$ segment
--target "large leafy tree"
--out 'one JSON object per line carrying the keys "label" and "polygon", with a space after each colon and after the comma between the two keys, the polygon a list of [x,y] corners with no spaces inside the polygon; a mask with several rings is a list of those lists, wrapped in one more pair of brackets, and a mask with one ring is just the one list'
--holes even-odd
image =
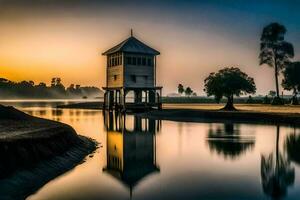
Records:
{"label": "large leafy tree", "polygon": [[214,96],[217,102],[218,102],[223,98],[221,97],[225,97],[228,99],[226,106],[222,109],[227,110],[235,110],[234,106],[233,105],[233,99],[234,95],[239,96],[245,94],[254,94],[256,91],[256,87],[253,78],[249,77],[246,73],[242,72],[239,68],[232,67],[230,68],[225,68],[221,70],[220,70],[216,73],[212,73],[205,79],[204,84],[205,82],[205,87],[204,91],[206,92],[208,96]]}
{"label": "large leafy tree", "polygon": [[278,77],[280,72],[290,61],[290,59],[294,57],[294,49],[292,44],[288,42],[285,41],[284,36],[286,32],[286,28],[282,25],[278,23],[272,23],[263,28],[262,34],[260,40],[260,52],[259,56],[260,64],[261,65],[265,64],[273,68],[274,68],[274,72],[276,88],[276,96],[274,99],[279,99],[279,88]]}
{"label": "large leafy tree", "polygon": [[293,93],[294,95],[292,99],[292,104],[296,105],[297,103],[298,105],[297,94],[299,93],[300,89],[300,62],[293,62],[286,67],[283,72],[284,78],[282,82],[282,85],[284,89],[289,90],[293,90]]}

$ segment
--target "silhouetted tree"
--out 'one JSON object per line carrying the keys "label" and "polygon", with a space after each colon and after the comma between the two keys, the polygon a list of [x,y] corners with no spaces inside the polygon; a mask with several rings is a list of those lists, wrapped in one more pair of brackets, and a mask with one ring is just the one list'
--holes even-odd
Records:
{"label": "silhouetted tree", "polygon": [[51,85],[51,87],[56,96],[65,96],[65,88],[61,82],[61,78],[52,78]]}
{"label": "silhouetted tree", "polygon": [[266,104],[270,104],[271,102],[268,96],[269,95],[266,95],[263,100],[263,103]]}
{"label": "silhouetted tree", "polygon": [[46,83],[40,82],[38,85],[38,87],[46,88],[47,87]]}
{"label": "silhouetted tree", "polygon": [[186,97],[187,96],[190,96],[193,92],[193,90],[189,87],[187,87],[184,92],[185,92]]}
{"label": "silhouetted tree", "polygon": [[287,192],[287,187],[293,184],[295,179],[295,170],[290,165],[290,161],[283,156],[279,151],[279,134],[280,128],[278,125],[276,128],[277,132],[276,133],[276,145],[275,156],[272,152],[269,156],[262,156],[261,159],[261,175],[263,190],[266,194],[270,196],[274,199],[280,199],[280,198],[285,196]]}
{"label": "silhouetted tree", "polygon": [[279,94],[278,76],[280,71],[290,62],[290,59],[294,57],[294,49],[292,44],[285,41],[284,36],[286,32],[286,28],[282,25],[277,23],[272,23],[264,27],[261,37],[260,42],[261,40],[260,47],[260,56],[259,54],[260,65],[266,64],[267,65],[274,68],[274,72],[276,88],[276,97],[273,99],[272,104],[283,104],[283,101],[280,99]]}
{"label": "silhouetted tree", "polygon": [[70,84],[70,85],[67,89],[67,91],[72,92],[76,91],[75,90],[75,88],[74,84]]}
{"label": "silhouetted tree", "polygon": [[[48,89],[46,84],[42,82],[37,85],[33,87],[35,87],[35,90],[38,95],[34,96],[37,98],[40,98],[44,96],[46,98],[50,98],[51,96],[50,91]],[[30,93],[32,93],[31,91]]]}
{"label": "silhouetted tree", "polygon": [[276,91],[270,90],[268,95],[272,97],[275,97],[276,95]]}
{"label": "silhouetted tree", "polygon": [[181,84],[179,84],[178,87],[178,92],[179,94],[183,94],[183,93],[185,90],[183,85]]}
{"label": "silhouetted tree", "polygon": [[247,103],[252,104],[254,103],[254,101],[251,95],[250,94],[247,100]]}
{"label": "silhouetted tree", "polygon": [[256,91],[256,87],[253,78],[249,77],[246,73],[242,72],[239,68],[235,68],[234,67],[230,68],[225,68],[221,70],[220,70],[216,73],[212,73],[205,79],[204,84],[205,82],[205,87],[204,91],[206,92],[208,96],[214,96],[217,102],[221,100],[223,96],[227,98],[228,99],[226,105],[223,109],[226,110],[235,110],[234,106],[233,105],[233,99],[234,95],[239,96],[243,94],[254,94]]}
{"label": "silhouetted tree", "polygon": [[76,85],[72,84],[66,89],[67,94],[72,97],[73,97],[77,95],[77,90],[76,92],[75,86]]}
{"label": "silhouetted tree", "polygon": [[298,104],[297,95],[300,90],[300,62],[292,62],[294,63],[290,63],[283,71],[284,78],[282,82],[282,85],[284,89],[289,90],[293,90],[293,96],[291,104],[296,105]]}

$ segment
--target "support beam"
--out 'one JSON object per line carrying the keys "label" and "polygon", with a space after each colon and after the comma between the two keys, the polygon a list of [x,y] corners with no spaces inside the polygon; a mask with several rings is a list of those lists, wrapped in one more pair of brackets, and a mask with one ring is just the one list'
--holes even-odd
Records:
{"label": "support beam", "polygon": [[[143,88],[124,88],[120,87],[118,88],[103,88],[105,91],[104,96],[104,100],[103,109],[113,110],[120,111],[124,111],[128,105],[132,109],[138,108],[136,109],[143,109],[143,105],[146,109],[154,107],[160,109],[161,109],[161,93],[162,95],[161,87]],[[127,103],[126,100],[126,96],[131,90],[134,94],[134,102],[132,103]]]}

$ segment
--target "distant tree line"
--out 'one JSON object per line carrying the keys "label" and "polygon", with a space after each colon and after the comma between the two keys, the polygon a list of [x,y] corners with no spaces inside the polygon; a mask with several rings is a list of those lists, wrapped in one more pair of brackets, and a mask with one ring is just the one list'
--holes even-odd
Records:
{"label": "distant tree line", "polygon": [[181,95],[185,94],[184,95],[189,97],[192,96],[197,96],[197,93],[192,90],[191,87],[183,88],[185,87],[181,84],[179,84],[177,90],[178,88],[178,93]]}
{"label": "distant tree line", "polygon": [[52,78],[50,87],[42,82],[36,85],[33,81],[27,81],[15,82],[8,80],[4,78],[0,78],[0,99],[16,99],[20,98],[31,99],[59,98],[93,98],[98,97],[103,93],[100,89],[96,87],[83,87],[79,85],[72,84],[66,88],[62,83],[60,78]]}

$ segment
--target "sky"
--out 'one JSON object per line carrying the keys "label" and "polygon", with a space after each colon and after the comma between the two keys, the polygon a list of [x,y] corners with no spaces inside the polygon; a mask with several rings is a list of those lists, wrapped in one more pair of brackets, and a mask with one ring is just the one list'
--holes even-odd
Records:
{"label": "sky", "polygon": [[294,45],[295,51],[295,60],[300,60],[300,0],[159,0],[138,1],[114,0],[107,1],[97,0],[0,0],[0,76],[14,81],[27,80],[32,80],[36,83],[43,82],[49,84],[52,77],[60,77],[64,85],[68,86],[72,83],[101,87],[105,86],[105,68],[106,58],[100,54],[129,37],[131,27],[135,37],[161,52],[157,60],[157,84],[164,87],[164,94],[175,92],[179,83],[190,87],[200,95],[206,95],[203,91],[204,80],[210,73],[225,67],[239,67],[250,76],[254,78],[257,86],[257,94],[266,94],[270,90],[274,90],[275,86],[272,68],[265,66],[259,66],[258,56],[259,52],[259,40],[263,27],[272,22],[279,22],[287,28],[286,40]]}

